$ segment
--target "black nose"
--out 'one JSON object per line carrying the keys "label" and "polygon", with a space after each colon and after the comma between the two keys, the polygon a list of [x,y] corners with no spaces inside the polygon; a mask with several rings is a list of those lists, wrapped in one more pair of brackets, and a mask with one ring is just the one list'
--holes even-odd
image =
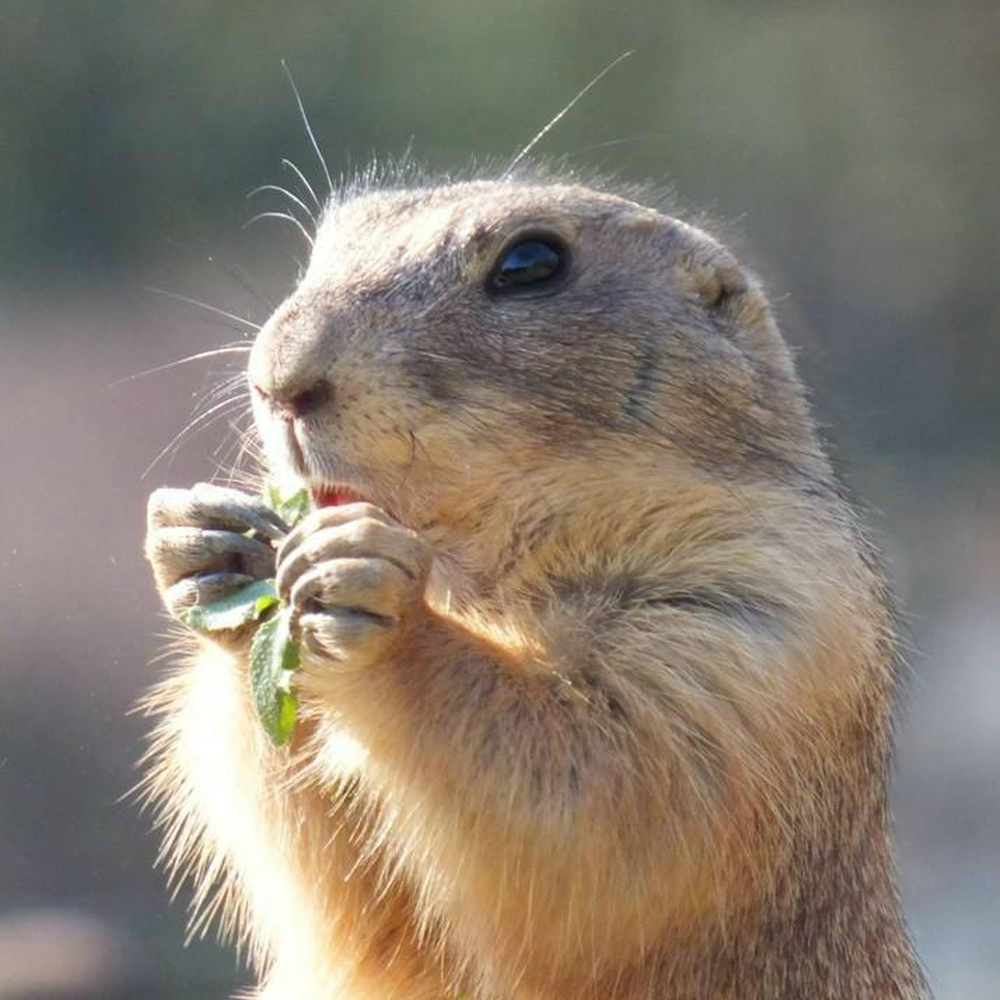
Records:
{"label": "black nose", "polygon": [[289,419],[302,418],[318,410],[328,403],[332,396],[332,389],[326,380],[319,380],[307,387],[296,391],[283,391],[279,393],[270,393],[255,384],[254,388],[261,397],[266,400],[272,409]]}

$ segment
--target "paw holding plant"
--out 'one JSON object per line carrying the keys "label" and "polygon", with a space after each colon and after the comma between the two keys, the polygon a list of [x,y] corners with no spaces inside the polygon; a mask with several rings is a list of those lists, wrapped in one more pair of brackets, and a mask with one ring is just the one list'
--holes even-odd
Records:
{"label": "paw holding plant", "polygon": [[366,666],[391,646],[405,617],[422,604],[431,555],[418,536],[369,503],[349,503],[312,510],[307,490],[285,496],[272,486],[263,498],[211,484],[199,484],[190,489],[158,489],[149,500],[146,551],[168,611],[191,628],[249,656],[249,684],[261,723],[275,745],[286,744],[296,725],[295,675],[304,656],[350,667]]}

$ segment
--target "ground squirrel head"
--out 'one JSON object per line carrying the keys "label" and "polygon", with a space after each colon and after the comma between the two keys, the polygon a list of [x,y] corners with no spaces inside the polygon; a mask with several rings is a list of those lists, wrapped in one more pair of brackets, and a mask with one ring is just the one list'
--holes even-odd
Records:
{"label": "ground squirrel head", "polygon": [[249,369],[258,422],[270,459],[306,479],[315,490],[341,486],[388,507],[408,521],[446,518],[459,507],[512,499],[519,481],[560,464],[561,495],[571,504],[573,474],[614,480],[619,464],[635,471],[637,450],[653,469],[728,477],[821,477],[826,473],[794,370],[758,281],[706,233],[626,197],[566,182],[509,178],[361,193],[333,203],[322,218],[309,266],[298,286],[261,330]]}

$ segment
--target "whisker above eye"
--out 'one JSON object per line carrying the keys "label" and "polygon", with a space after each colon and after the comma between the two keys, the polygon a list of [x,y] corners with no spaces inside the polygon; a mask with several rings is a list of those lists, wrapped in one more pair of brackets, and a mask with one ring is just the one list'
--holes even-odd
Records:
{"label": "whisker above eye", "polygon": [[282,58],[281,63],[290,84],[308,136],[322,168],[328,187],[329,194],[333,197],[334,189],[330,172],[307,116],[302,98],[286,61]]}
{"label": "whisker above eye", "polygon": [[298,218],[288,213],[272,211],[260,213],[249,220],[242,228],[246,229],[258,221],[265,218],[275,218],[285,220],[293,224],[301,233],[308,243],[311,249],[314,245],[314,241],[313,237]]}
{"label": "whisker above eye", "polygon": [[319,211],[322,212],[322,205],[312,186],[298,167],[293,162],[286,158],[281,159],[281,165],[287,169],[293,171],[310,196]]}
{"label": "whisker above eye", "polygon": [[507,180],[517,166],[578,102],[611,71],[623,61],[633,54],[630,50],[621,54],[609,64],[578,92],[517,154],[510,163],[502,175],[502,179]]}
{"label": "whisker above eye", "polygon": [[312,224],[315,230],[316,224],[316,219],[309,207],[299,198],[294,194],[283,187],[273,184],[265,184],[254,189],[248,193],[247,198],[249,199],[261,193],[272,191],[279,193],[285,196],[303,211]]}

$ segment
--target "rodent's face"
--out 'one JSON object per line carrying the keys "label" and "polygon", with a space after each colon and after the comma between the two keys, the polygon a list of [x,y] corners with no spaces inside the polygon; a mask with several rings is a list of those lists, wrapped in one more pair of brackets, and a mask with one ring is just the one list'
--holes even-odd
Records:
{"label": "rodent's face", "polygon": [[321,225],[308,269],[297,289],[263,327],[252,353],[249,372],[259,429],[271,462],[306,480],[316,493],[340,489],[386,506],[411,523],[447,516],[448,505],[497,500],[523,476],[560,466],[562,482],[570,466],[603,477],[641,452],[668,466],[739,470],[751,455],[786,462],[812,451],[812,439],[791,365],[759,289],[723,249],[698,230],[625,199],[570,185],[527,185],[502,180],[363,195],[330,208]]}

